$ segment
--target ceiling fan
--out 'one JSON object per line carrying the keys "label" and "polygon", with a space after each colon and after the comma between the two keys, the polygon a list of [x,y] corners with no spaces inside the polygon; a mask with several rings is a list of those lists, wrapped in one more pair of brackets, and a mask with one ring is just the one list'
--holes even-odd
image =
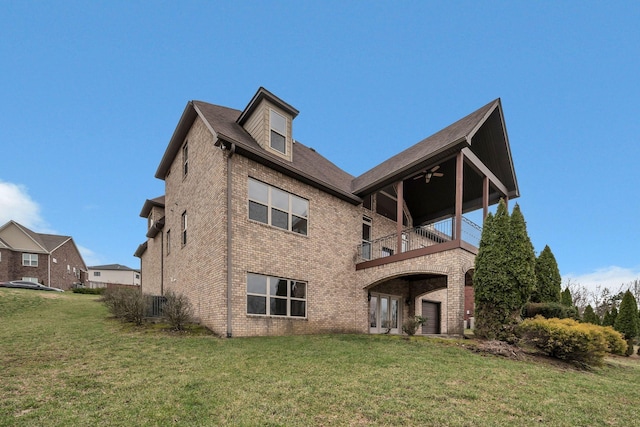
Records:
{"label": "ceiling fan", "polygon": [[441,172],[436,172],[441,168],[439,167],[441,166],[437,165],[432,168],[428,170],[426,170],[421,173],[413,178],[415,180],[419,179],[423,177],[425,178],[425,183],[429,183],[432,177],[441,177],[445,175]]}

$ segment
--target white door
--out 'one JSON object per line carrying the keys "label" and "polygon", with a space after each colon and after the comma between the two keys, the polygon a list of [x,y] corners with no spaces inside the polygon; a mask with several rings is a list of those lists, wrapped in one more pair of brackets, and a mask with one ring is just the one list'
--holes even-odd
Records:
{"label": "white door", "polygon": [[376,294],[371,294],[369,315],[370,333],[386,333],[397,334],[401,333],[401,328],[400,297],[388,295]]}

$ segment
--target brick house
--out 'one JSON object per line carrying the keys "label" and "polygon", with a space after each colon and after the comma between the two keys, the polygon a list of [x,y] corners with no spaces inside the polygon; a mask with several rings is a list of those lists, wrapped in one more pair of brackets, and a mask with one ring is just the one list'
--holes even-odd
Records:
{"label": "brick house", "polygon": [[293,139],[293,122],[299,111],[261,87],[242,111],[198,101],[188,102],[154,176],[165,181],[165,195],[144,202],[140,216],[147,219],[147,239],[134,254],[141,258],[142,292],[159,296],[171,290],[188,296],[200,322],[223,336],[244,336],[321,333],[325,332],[402,333],[402,322],[413,315],[425,314],[428,320],[421,333],[459,334],[473,315],[472,271],[481,229],[462,215],[476,210],[482,219],[500,198],[511,199],[519,195],[500,99],[494,101],[355,178],[312,149]]}
{"label": "brick house", "polygon": [[14,221],[9,221],[0,228],[0,281],[27,280],[62,289],[70,289],[75,283],[85,283],[87,274],[87,268],[79,251],[73,240],[70,236],[37,233]]}

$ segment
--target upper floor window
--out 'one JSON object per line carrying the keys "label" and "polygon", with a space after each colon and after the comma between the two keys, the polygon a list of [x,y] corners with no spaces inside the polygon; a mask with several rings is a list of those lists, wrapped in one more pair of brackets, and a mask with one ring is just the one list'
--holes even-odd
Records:
{"label": "upper floor window", "polygon": [[300,234],[307,235],[309,202],[305,199],[253,179],[249,177],[249,218],[257,221]]}
{"label": "upper floor window", "polygon": [[93,272],[93,274],[96,278],[97,277],[101,276],[101,272],[95,271],[97,272]]}
{"label": "upper floor window", "polygon": [[183,177],[187,175],[188,173],[188,159],[189,161],[188,154],[188,142],[185,142],[185,143],[182,148],[182,155],[183,173]]}
{"label": "upper floor window", "polygon": [[286,153],[287,119],[283,116],[273,110],[270,110],[270,147],[284,154]]}
{"label": "upper floor window", "polygon": [[171,242],[171,235],[170,230],[167,230],[166,235],[166,253],[169,254],[170,254]]}
{"label": "upper floor window", "polygon": [[182,214],[182,222],[181,220],[182,226],[182,233],[181,231],[182,242],[181,242],[183,246],[186,245],[187,241],[187,213],[185,210]]}
{"label": "upper floor window", "polygon": [[307,285],[305,282],[261,275],[248,273],[247,278],[247,314],[252,314],[272,316],[301,317],[306,317],[306,293]]}
{"label": "upper floor window", "polygon": [[23,266],[27,266],[38,267],[38,254],[33,254],[23,253],[22,256],[22,264]]}

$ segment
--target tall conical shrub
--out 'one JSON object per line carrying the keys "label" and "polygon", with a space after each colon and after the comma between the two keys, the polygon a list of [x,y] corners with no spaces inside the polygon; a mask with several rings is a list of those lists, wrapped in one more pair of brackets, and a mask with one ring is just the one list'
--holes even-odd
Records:
{"label": "tall conical shrub", "polygon": [[628,289],[624,295],[621,302],[619,311],[614,324],[614,328],[625,336],[625,339],[632,340],[638,335],[638,310],[637,303],[632,293]]}
{"label": "tall conical shrub", "polygon": [[476,326],[476,335],[484,338],[510,340],[513,335],[512,327],[518,320],[522,308],[529,299],[535,283],[535,254],[526,230],[526,224],[518,206],[514,207],[514,213],[510,218],[505,202],[501,200],[495,215],[489,215],[485,221],[478,254],[475,263],[474,278]]}
{"label": "tall conical shrub", "polygon": [[568,307],[572,307],[573,305],[573,300],[570,289],[567,287],[561,294],[561,303],[566,306]]}
{"label": "tall conical shrub", "polygon": [[536,285],[531,297],[532,302],[561,302],[561,278],[556,259],[547,244],[544,249],[536,259],[535,266]]}

